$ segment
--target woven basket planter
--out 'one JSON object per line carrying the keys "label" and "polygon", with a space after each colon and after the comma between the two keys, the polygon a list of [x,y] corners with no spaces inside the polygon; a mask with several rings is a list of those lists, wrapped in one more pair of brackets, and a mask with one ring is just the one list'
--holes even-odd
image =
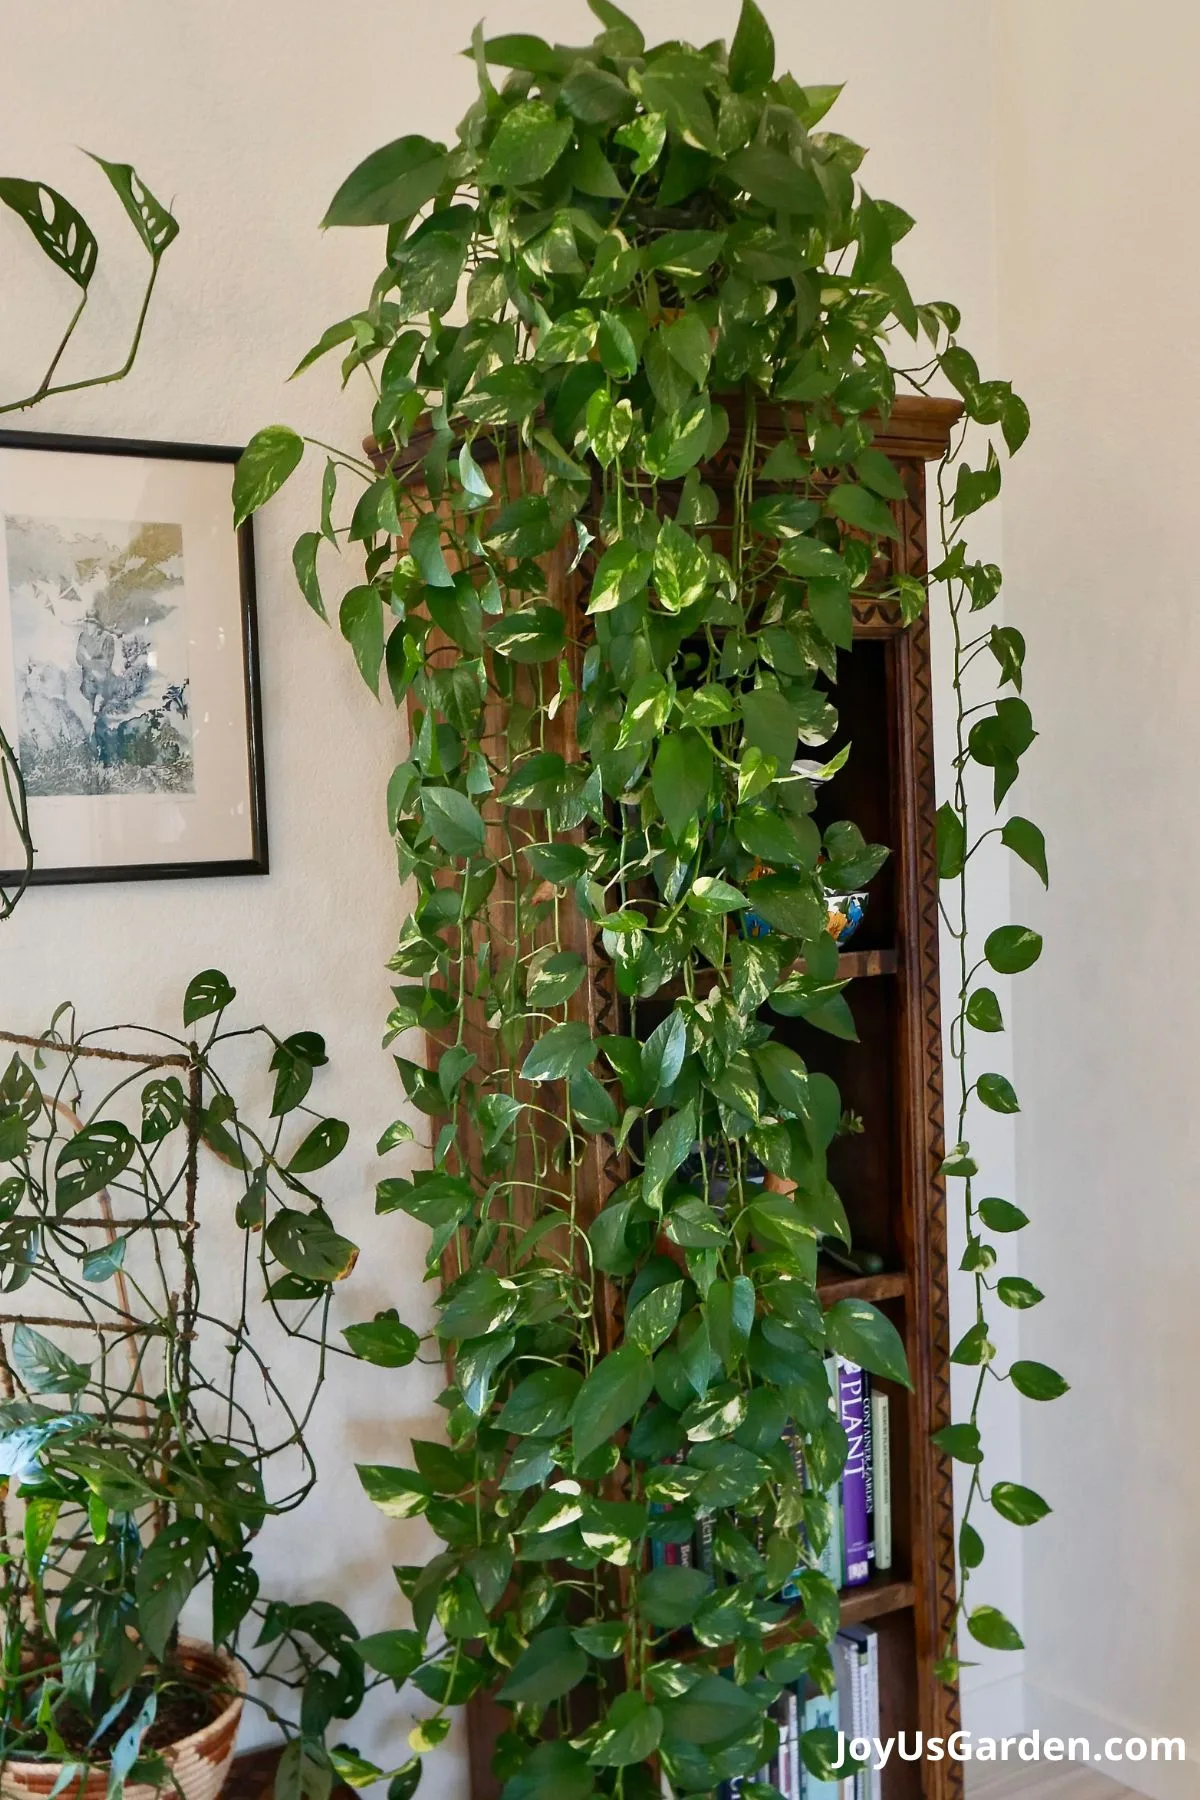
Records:
{"label": "woven basket planter", "polygon": [[[181,1640],[177,1660],[202,1685],[236,1690],[219,1715],[205,1726],[160,1750],[185,1800],[216,1800],[229,1770],[244,1704],[245,1675],[229,1657],[207,1645],[193,1640]],[[0,1797],[4,1800],[47,1800],[65,1765],[59,1762],[10,1759],[0,1769]],[[91,1767],[83,1780],[73,1779],[62,1791],[62,1800],[105,1800],[109,1773],[102,1763]],[[170,1781],[160,1787],[128,1781],[124,1789],[126,1800],[157,1800],[157,1796],[176,1794]]]}

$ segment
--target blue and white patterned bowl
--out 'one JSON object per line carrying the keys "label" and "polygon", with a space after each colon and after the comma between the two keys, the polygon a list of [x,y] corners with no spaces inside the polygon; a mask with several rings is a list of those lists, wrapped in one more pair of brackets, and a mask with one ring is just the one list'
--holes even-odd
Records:
{"label": "blue and white patterned bowl", "polygon": [[839,948],[843,948],[856,933],[864,918],[868,902],[868,895],[865,890],[838,894],[827,894],[828,930],[835,940]]}
{"label": "blue and white patterned bowl", "polygon": [[[828,920],[827,929],[834,938],[839,948],[843,948],[856,933],[865,915],[869,896],[865,890],[847,893],[826,894]],[[770,935],[771,928],[763,918],[752,910],[746,910],[739,916],[743,935],[754,938]]]}

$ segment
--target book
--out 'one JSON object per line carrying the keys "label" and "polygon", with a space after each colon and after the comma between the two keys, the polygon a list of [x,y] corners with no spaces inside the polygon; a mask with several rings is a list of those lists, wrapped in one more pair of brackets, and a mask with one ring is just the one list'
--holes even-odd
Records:
{"label": "book", "polygon": [[848,1438],[848,1455],[841,1482],[843,1533],[843,1562],[844,1584],[848,1586],[861,1585],[869,1579],[871,1539],[868,1516],[868,1497],[866,1471],[866,1434],[865,1417],[868,1404],[865,1371],[849,1359],[839,1355],[837,1359],[838,1396],[838,1415]]}
{"label": "book", "polygon": [[872,1387],[870,1398],[871,1415],[874,1504],[874,1559],[877,1572],[890,1570],[892,1563],[892,1526],[889,1399],[886,1393]]}
{"label": "book", "polygon": [[776,1787],[786,1800],[791,1800],[792,1724],[792,1713],[785,1693],[772,1709],[779,1735],[778,1747],[766,1779]]}
{"label": "book", "polygon": [[[840,1487],[836,1485],[825,1494],[830,1506],[831,1521],[828,1536],[816,1566],[837,1589],[843,1586]],[[785,1438],[791,1451],[793,1466],[807,1488],[811,1490],[811,1478],[804,1455],[802,1440],[796,1422],[790,1422],[785,1428]],[[831,1355],[825,1359],[825,1371],[830,1384],[829,1410],[836,1412],[837,1369],[835,1356]],[[801,1562],[781,1590],[781,1598],[791,1601],[799,1598],[798,1577],[808,1565]]]}
{"label": "book", "polygon": [[[841,1724],[848,1741],[867,1736],[866,1651],[853,1628],[844,1628],[836,1636],[831,1647],[840,1699]],[[841,1800],[869,1800],[868,1791],[864,1785],[864,1771],[843,1780]]]}
{"label": "book", "polygon": [[801,1800],[802,1767],[799,1750],[799,1739],[801,1728],[801,1712],[799,1689],[794,1684],[788,1691],[785,1697],[787,1712],[788,1746],[788,1758],[786,1772],[786,1782],[782,1781],[778,1784],[786,1800]]}
{"label": "book", "polygon": [[[812,1686],[805,1697],[801,1726],[803,1732],[821,1728],[832,1728],[835,1732],[840,1729],[840,1714],[839,1695],[836,1689],[833,1694],[827,1696]],[[840,1800],[840,1791],[845,1784],[837,1780],[820,1780],[799,1761],[799,1778],[796,1789],[797,1800]]]}
{"label": "book", "polygon": [[[843,1535],[841,1485],[840,1480],[825,1494],[831,1509],[831,1522],[829,1535],[818,1565],[821,1573],[839,1590],[843,1585]],[[831,1353],[823,1360],[830,1391],[829,1398],[830,1410],[836,1415],[838,1411],[838,1385],[837,1356]]]}
{"label": "book", "polygon": [[869,1373],[863,1371],[863,1471],[866,1494],[867,1534],[867,1549],[869,1565],[874,1566],[875,1507],[873,1441],[873,1416],[871,1402],[873,1387]]}
{"label": "book", "polygon": [[[693,1560],[692,1535],[690,1531],[685,1539],[651,1537],[651,1561],[653,1567],[668,1566],[691,1566]],[[653,1502],[650,1508],[651,1518],[660,1518],[674,1510],[671,1502]],[[678,1450],[665,1459],[670,1463],[679,1464],[685,1460],[685,1450]]]}
{"label": "book", "polygon": [[[837,1635],[853,1647],[855,1659],[854,1678],[857,1684],[856,1694],[857,1712],[862,1724],[856,1724],[853,1735],[875,1740],[880,1734],[880,1712],[878,1634],[873,1626],[847,1626]],[[855,1777],[854,1800],[882,1800],[882,1771],[871,1768],[859,1772]]]}

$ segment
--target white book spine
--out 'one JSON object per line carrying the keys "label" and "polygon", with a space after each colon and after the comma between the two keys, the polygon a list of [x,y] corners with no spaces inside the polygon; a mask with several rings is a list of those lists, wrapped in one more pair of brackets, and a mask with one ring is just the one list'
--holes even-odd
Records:
{"label": "white book spine", "polygon": [[782,1697],[778,1705],[776,1716],[779,1733],[779,1742],[772,1781],[782,1795],[789,1800],[792,1734],[793,1725],[792,1716],[786,1697]]}
{"label": "white book spine", "polygon": [[[860,1656],[858,1641],[839,1632],[833,1643],[834,1660],[837,1673],[839,1694],[842,1702],[841,1724],[848,1741],[863,1737],[865,1729],[865,1657]],[[861,1773],[845,1777],[841,1800],[865,1800]]]}
{"label": "white book spine", "polygon": [[874,1510],[874,1535],[875,1567],[877,1571],[891,1570],[892,1562],[892,1514],[889,1399],[886,1393],[873,1389],[871,1396]]}
{"label": "white book spine", "polygon": [[[878,1633],[873,1627],[867,1627],[867,1649],[865,1679],[865,1725],[863,1735],[873,1740],[879,1739],[880,1731],[879,1647]],[[866,1791],[865,1800],[882,1800],[882,1770],[872,1767],[865,1776]]]}

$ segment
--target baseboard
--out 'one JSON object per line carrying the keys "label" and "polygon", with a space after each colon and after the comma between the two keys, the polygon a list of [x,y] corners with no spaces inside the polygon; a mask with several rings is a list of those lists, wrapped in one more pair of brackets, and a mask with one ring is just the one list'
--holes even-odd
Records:
{"label": "baseboard", "polygon": [[973,1738],[1017,1736],[1025,1730],[1026,1702],[1024,1677],[1020,1674],[1012,1674],[970,1686],[963,1684],[961,1698],[964,1728],[970,1732]]}
{"label": "baseboard", "polygon": [[1087,1737],[1093,1752],[1093,1767],[1124,1787],[1155,1800],[1194,1800],[1200,1789],[1200,1759],[1195,1745],[1188,1745],[1187,1760],[1171,1762],[1094,1761],[1095,1754],[1109,1738],[1150,1737],[1150,1731],[1133,1721],[1106,1718],[1042,1685],[1026,1680],[1024,1684],[1024,1711],[1026,1730],[1040,1729],[1043,1735],[1051,1734],[1065,1740],[1071,1737]]}

